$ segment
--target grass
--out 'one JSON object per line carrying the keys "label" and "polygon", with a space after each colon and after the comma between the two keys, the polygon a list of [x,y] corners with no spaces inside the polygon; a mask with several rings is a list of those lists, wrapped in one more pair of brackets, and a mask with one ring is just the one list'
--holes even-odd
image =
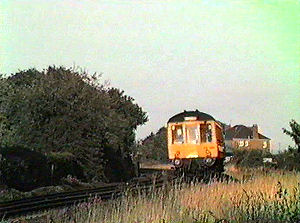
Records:
{"label": "grass", "polygon": [[88,202],[73,207],[47,212],[47,217],[44,221],[61,223],[65,222],[88,223],[170,223],[194,223],[207,222],[205,223],[230,222],[236,223],[245,222],[264,222],[269,223],[276,222],[300,222],[300,174],[292,172],[281,172],[258,170],[231,170],[232,174],[244,180],[239,182],[219,182],[213,179],[209,184],[196,183],[188,184],[177,184],[171,187],[166,187],[154,190],[149,193],[140,192],[137,194],[128,191],[122,198],[108,202],[104,202],[96,198]]}

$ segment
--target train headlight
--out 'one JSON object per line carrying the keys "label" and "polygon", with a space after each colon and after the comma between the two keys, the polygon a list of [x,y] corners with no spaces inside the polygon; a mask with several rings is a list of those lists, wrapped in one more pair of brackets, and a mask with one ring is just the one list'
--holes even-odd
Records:
{"label": "train headlight", "polygon": [[176,159],[174,160],[174,164],[176,167],[180,167],[182,165],[182,161],[180,159]]}
{"label": "train headlight", "polygon": [[206,153],[209,158],[211,156],[211,152],[207,149],[206,148]]}
{"label": "train headlight", "polygon": [[214,164],[216,160],[217,159],[213,158],[207,157],[209,158],[205,158],[203,161],[203,163],[207,166],[211,167],[213,164],[214,166]]}

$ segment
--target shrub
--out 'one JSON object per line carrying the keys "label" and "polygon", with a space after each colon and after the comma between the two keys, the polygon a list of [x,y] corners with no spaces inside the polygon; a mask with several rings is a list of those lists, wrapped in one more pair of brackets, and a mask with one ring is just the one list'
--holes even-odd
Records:
{"label": "shrub", "polygon": [[257,150],[237,149],[233,149],[233,155],[234,157],[232,162],[238,167],[253,168],[262,167],[264,166],[263,159],[265,157],[272,157],[272,154],[268,152],[261,150]]}
{"label": "shrub", "polygon": [[300,171],[300,161],[299,163],[300,158],[300,154],[297,149],[295,149],[291,147],[289,147],[288,150],[278,154],[274,156],[277,163],[277,167],[281,169],[288,170],[293,170]]}
{"label": "shrub", "polygon": [[295,120],[291,120],[289,123],[291,130],[292,131],[286,130],[288,129],[283,128],[283,132],[292,138],[292,139],[295,143],[296,147],[297,145],[297,150],[299,154],[300,152],[300,124],[298,124]]}
{"label": "shrub", "polygon": [[48,155],[47,156],[48,164],[51,170],[51,184],[53,185],[57,185],[61,183],[61,179],[66,177],[70,175],[79,179],[84,179],[84,176],[83,169],[77,161],[75,156],[72,154],[67,152],[59,153],[55,153],[53,152]]}
{"label": "shrub", "polygon": [[0,184],[4,184],[11,188],[13,188],[22,191],[28,191],[33,189],[39,187],[50,185],[50,176],[51,174],[49,166],[47,164],[47,160],[46,156],[38,152],[33,151],[27,148],[16,146],[14,147],[0,147],[0,154],[1,157],[0,162]]}
{"label": "shrub", "polygon": [[138,144],[136,149],[138,158],[141,161],[151,160],[160,161],[168,161],[168,156],[167,151],[168,153],[167,144],[167,130],[165,127],[161,127],[155,134],[152,133],[144,139],[142,141],[140,145],[139,146]]}
{"label": "shrub", "polygon": [[114,149],[110,146],[106,146],[104,150],[104,160],[106,161],[104,165],[104,173],[107,181],[110,182],[117,182],[129,180],[131,178],[135,176],[135,170],[134,165],[130,156],[128,155],[122,154],[121,150],[118,150]]}
{"label": "shrub", "polygon": [[[296,148],[289,147],[288,150],[285,151],[275,155],[272,155],[271,153],[260,150],[252,150],[234,149],[233,151],[233,155],[234,157],[231,162],[238,167],[250,168],[265,167],[271,167],[284,170],[295,171],[300,171],[300,154]],[[263,163],[263,158],[266,158],[264,157],[273,158],[273,162],[271,163]]]}

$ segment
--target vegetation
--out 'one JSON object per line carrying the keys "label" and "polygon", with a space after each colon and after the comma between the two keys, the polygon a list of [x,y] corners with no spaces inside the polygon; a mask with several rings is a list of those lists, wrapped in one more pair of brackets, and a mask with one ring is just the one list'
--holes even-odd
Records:
{"label": "vegetation", "polygon": [[[76,172],[75,176],[87,181],[98,180],[113,181],[117,178],[124,181],[133,175],[133,164],[126,161],[132,152],[137,126],[144,124],[147,120],[147,116],[138,105],[134,103],[134,99],[126,95],[119,89],[107,86],[101,83],[100,77],[96,74],[92,76],[85,72],[61,67],[50,67],[43,71],[32,69],[21,71],[7,78],[0,78],[0,143],[2,147],[27,148],[46,157],[49,162],[45,162],[44,165],[53,164],[57,178]],[[116,159],[120,164],[124,161],[128,165],[120,167],[113,172],[105,171],[112,168]],[[41,163],[30,170],[43,168]],[[110,153],[117,154],[112,160]],[[83,174],[79,173],[82,168]],[[118,176],[113,175],[118,172]]]}
{"label": "vegetation", "polygon": [[252,168],[262,167],[263,165],[263,157],[272,157],[272,155],[268,152],[262,150],[258,150],[238,149],[232,149],[233,153],[234,159],[233,157],[233,162],[237,167]]}
{"label": "vegetation", "polygon": [[292,138],[294,142],[297,147],[297,150],[299,154],[300,152],[300,126],[295,120],[291,120],[289,124],[290,125],[291,131],[287,130],[288,129],[283,128],[283,132],[288,135]]}
{"label": "vegetation", "polygon": [[277,164],[277,168],[279,168],[285,170],[291,170],[300,171],[300,161],[299,163],[300,157],[300,153],[295,149],[291,147],[289,147],[288,150],[282,152],[274,156],[275,159]]}
{"label": "vegetation", "polygon": [[141,141],[139,145],[137,145],[136,150],[137,156],[140,161],[145,161],[145,160],[149,161],[153,160],[160,161],[166,161],[168,160],[167,147],[167,136],[166,138],[167,131],[165,127],[161,127],[157,132],[156,134],[152,133],[144,139]]}
{"label": "vegetation", "polygon": [[[299,164],[300,156],[300,152],[299,154],[295,148],[289,147],[289,149],[278,154],[271,154],[267,152],[260,150],[233,149],[233,158],[230,162],[230,164],[234,165],[239,168],[260,168],[264,167],[268,168],[272,168],[291,171],[300,171],[300,162]],[[270,163],[266,162],[266,163],[263,162],[263,158],[272,158],[272,162]]]}
{"label": "vegetation", "polygon": [[[67,208],[57,211],[52,211],[47,213],[47,219],[52,222],[100,222],[113,223],[117,222],[128,223],[160,223],[164,222],[177,223],[200,223],[230,222],[234,223],[243,222],[247,223],[298,222],[300,219],[300,199],[299,174],[291,172],[266,172],[257,171],[252,173],[252,178],[247,181],[226,183],[212,180],[209,184],[196,183],[189,185],[178,184],[173,187],[167,187],[147,193],[142,192],[137,195],[128,192],[123,198],[109,202],[104,203],[99,199],[96,198],[87,203],[81,204],[72,208]],[[236,169],[235,174],[239,174],[243,178],[243,173]]]}
{"label": "vegetation", "polygon": [[24,148],[15,146],[17,147],[7,147],[1,148],[0,152],[1,156],[0,161],[0,171],[1,169],[0,185],[3,184],[8,186],[8,187],[23,191],[28,191],[33,189],[37,187],[41,187],[46,186],[50,184],[50,178],[51,174],[50,169],[47,165],[47,157],[41,153],[37,152]]}
{"label": "vegetation", "polygon": [[289,146],[288,149],[282,152],[275,156],[276,161],[278,167],[287,170],[293,170],[300,171],[300,161],[299,163],[300,157],[300,126],[295,120],[291,120],[289,124],[291,129],[291,131],[287,130],[288,129],[283,128],[283,132],[291,137],[295,144],[296,148]]}

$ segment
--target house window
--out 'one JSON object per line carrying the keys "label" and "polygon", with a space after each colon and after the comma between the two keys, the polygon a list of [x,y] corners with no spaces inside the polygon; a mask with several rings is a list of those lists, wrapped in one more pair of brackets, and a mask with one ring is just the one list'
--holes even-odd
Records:
{"label": "house window", "polygon": [[264,141],[263,144],[263,149],[266,149],[268,145],[267,146],[267,141]]}
{"label": "house window", "polygon": [[243,147],[244,146],[244,142],[245,141],[241,140],[239,142],[239,147]]}

